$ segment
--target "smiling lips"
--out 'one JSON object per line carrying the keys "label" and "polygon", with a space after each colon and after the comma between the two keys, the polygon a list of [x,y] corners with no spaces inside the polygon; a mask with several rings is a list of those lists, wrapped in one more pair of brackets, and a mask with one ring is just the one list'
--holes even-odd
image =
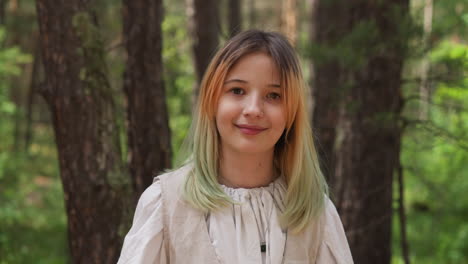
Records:
{"label": "smiling lips", "polygon": [[267,129],[262,127],[249,125],[234,125],[238,128],[239,128],[242,133],[249,135],[255,135],[262,132],[263,131]]}

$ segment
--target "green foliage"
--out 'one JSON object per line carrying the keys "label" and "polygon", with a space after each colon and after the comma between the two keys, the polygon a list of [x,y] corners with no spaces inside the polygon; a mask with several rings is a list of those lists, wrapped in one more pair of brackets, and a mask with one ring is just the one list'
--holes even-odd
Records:
{"label": "green foliage", "polygon": [[[10,47],[0,48],[0,120],[8,120],[12,118],[16,110],[15,105],[7,98],[7,91],[9,80],[12,76],[16,76],[20,75],[21,71],[20,65],[31,61],[30,55],[22,53],[19,48],[14,46]],[[5,150],[7,150],[7,137],[12,131],[10,127],[4,122],[0,122],[0,144],[0,153],[5,155]],[[0,47],[3,47],[5,43],[6,33],[4,29],[0,27]],[[0,180],[1,178],[2,159],[0,155]]]}
{"label": "green foliage", "polygon": [[4,47],[4,43],[6,32],[0,28],[0,98],[0,150],[0,264],[23,263],[63,263],[67,256],[65,225],[65,215],[63,203],[63,196],[57,170],[57,158],[51,129],[42,125],[35,128],[37,141],[31,145],[31,151],[27,153],[13,150],[14,123],[15,113],[20,110],[11,102],[7,96],[8,89],[11,89],[11,77],[22,75],[20,64],[32,61],[30,55],[22,53],[18,47]]}
{"label": "green foliage", "polygon": [[[468,188],[467,176],[468,152],[468,45],[463,44],[448,40],[444,40],[434,46],[430,56],[433,68],[433,74],[436,79],[428,120],[416,120],[411,122],[404,136],[401,158],[403,164],[406,183],[405,190],[407,214],[408,218],[407,230],[411,256],[414,263],[440,263],[463,264],[468,260],[468,222],[468,199],[466,195]],[[404,263],[397,257],[400,253],[399,228],[395,218],[394,233],[394,263]],[[418,109],[420,102],[412,102],[409,108]],[[415,113],[409,113],[409,118],[414,120]]]}
{"label": "green foliage", "polygon": [[[434,107],[431,113],[431,123],[420,123],[405,135],[403,143],[402,161],[405,168],[406,190],[406,206],[408,210],[408,236],[412,255],[416,263],[465,263],[468,258],[468,248],[466,243],[468,227],[466,220],[468,215],[468,199],[464,199],[468,184],[466,177],[466,164],[468,164],[468,139],[466,135],[468,128],[468,111],[459,112],[453,109],[448,108]],[[434,96],[435,101],[442,102],[445,96],[442,88]],[[468,101],[468,92],[457,96],[453,99]]]}
{"label": "green foliage", "polygon": [[[14,113],[15,107],[12,103],[7,100],[6,91],[7,87],[6,86],[9,76],[16,76],[21,73],[20,64],[27,63],[31,61],[31,56],[27,54],[22,53],[18,47],[8,47],[6,48],[1,48],[0,51],[0,119],[5,118],[5,115],[10,115]],[[4,29],[0,27],[0,46],[4,46],[4,42],[6,37],[6,33]]]}
{"label": "green foliage", "polygon": [[36,127],[36,133],[37,142],[31,146],[30,154],[21,153],[2,155],[3,166],[0,170],[2,177],[0,181],[0,186],[4,187],[0,192],[0,264],[31,263],[64,263],[67,258],[68,253],[66,231],[66,218],[61,184],[58,175],[58,167],[55,147],[52,140],[52,132],[50,128],[42,127]]}
{"label": "green foliage", "polygon": [[434,1],[434,20],[432,32],[433,38],[433,42],[437,43],[439,41],[445,39],[445,38],[454,34],[460,36],[464,36],[468,35],[468,5],[466,0],[446,0],[442,1]]}
{"label": "green foliage", "polygon": [[185,25],[185,16],[173,14],[167,14],[162,24],[163,34],[163,52],[164,74],[164,80],[167,93],[167,103],[170,119],[170,125],[172,141],[173,156],[175,161],[179,155],[179,151],[181,151],[181,147],[187,135],[191,120],[192,105],[191,100],[192,90],[196,82],[194,72],[193,65],[191,59],[191,46],[187,39],[188,34]]}
{"label": "green foliage", "polygon": [[430,56],[433,63],[433,71],[437,73],[438,80],[445,83],[440,84],[445,86],[449,85],[453,87],[465,88],[468,87],[467,78],[464,78],[467,72],[468,66],[468,46],[464,44],[446,40],[438,44],[432,51]]}

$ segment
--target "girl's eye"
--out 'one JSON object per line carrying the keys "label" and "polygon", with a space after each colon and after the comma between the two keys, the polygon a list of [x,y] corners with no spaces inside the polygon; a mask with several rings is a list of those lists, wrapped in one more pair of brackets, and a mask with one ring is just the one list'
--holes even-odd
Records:
{"label": "girl's eye", "polygon": [[269,99],[277,100],[281,98],[281,95],[277,93],[269,93],[267,96],[268,100]]}
{"label": "girl's eye", "polygon": [[230,90],[233,94],[240,95],[244,94],[244,91],[240,88],[233,88]]}

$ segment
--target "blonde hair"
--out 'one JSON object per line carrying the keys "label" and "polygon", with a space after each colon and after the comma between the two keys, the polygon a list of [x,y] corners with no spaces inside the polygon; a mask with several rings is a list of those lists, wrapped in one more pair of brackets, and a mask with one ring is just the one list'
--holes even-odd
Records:
{"label": "blonde hair", "polygon": [[192,131],[190,149],[191,156],[188,161],[193,165],[192,172],[186,179],[183,191],[184,198],[195,207],[205,211],[214,210],[234,202],[222,191],[217,178],[219,165],[220,141],[215,122],[215,113],[222,86],[229,70],[244,55],[255,52],[265,52],[273,59],[279,69],[287,119],[285,131],[275,146],[275,166],[285,178],[287,185],[287,192],[285,198],[285,209],[280,218],[283,227],[291,228],[292,232],[298,232],[304,229],[310,221],[318,217],[324,206],[324,195],[328,195],[328,187],[320,169],[314,143],[305,101],[306,93],[306,87],[299,61],[292,47],[286,39],[280,33],[249,30],[236,35],[215,55],[208,68],[201,83],[199,96],[192,125]]}

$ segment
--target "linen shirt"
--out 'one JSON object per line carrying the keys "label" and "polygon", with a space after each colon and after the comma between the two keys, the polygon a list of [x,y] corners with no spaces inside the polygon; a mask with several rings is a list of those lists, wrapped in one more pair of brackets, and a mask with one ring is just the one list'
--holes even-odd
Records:
{"label": "linen shirt", "polygon": [[[323,217],[322,234],[318,239],[318,250],[313,263],[307,260],[297,261],[290,261],[284,257],[288,232],[280,227],[278,216],[284,209],[284,198],[287,186],[283,178],[279,177],[267,186],[263,187],[247,189],[241,188],[231,188],[221,184],[221,188],[237,203],[207,214],[203,214],[206,227],[204,231],[208,233],[211,244],[203,246],[213,248],[217,259],[212,263],[247,263],[270,264],[293,263],[340,264],[349,264],[353,262],[342,224],[333,203],[327,198]],[[163,231],[167,229],[163,216],[163,206],[162,185],[158,176],[151,186],[147,188],[139,199],[132,226],[125,238],[118,264],[125,264],[129,263],[142,264],[159,263],[163,264],[174,263],[170,260],[165,240],[168,234]],[[194,252],[182,252],[178,253],[189,255]],[[260,246],[264,244],[264,251]]]}

